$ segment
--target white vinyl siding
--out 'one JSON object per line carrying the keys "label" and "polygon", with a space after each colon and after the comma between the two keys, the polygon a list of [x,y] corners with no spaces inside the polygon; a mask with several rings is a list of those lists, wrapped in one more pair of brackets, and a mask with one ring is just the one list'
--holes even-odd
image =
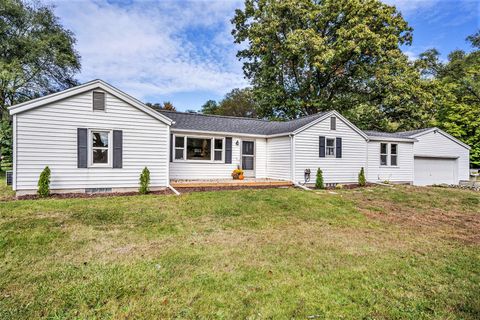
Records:
{"label": "white vinyl siding", "polygon": [[[231,174],[233,170],[238,168],[241,164],[241,159],[240,152],[242,139],[255,141],[255,177],[259,178],[264,177],[266,164],[265,163],[265,147],[266,149],[265,139],[260,138],[256,139],[252,138],[246,138],[239,136],[232,136],[232,164],[225,164],[225,155],[222,161],[174,161],[170,163],[170,178],[174,180],[195,180],[218,179],[232,179]],[[223,139],[228,136],[213,134],[203,134],[203,136],[208,136],[217,139]],[[177,133],[178,136],[191,136],[200,135],[197,133],[183,133]],[[223,141],[225,150],[225,140],[223,140]],[[175,134],[174,130],[171,131]]]}
{"label": "white vinyl siding", "polygon": [[266,139],[259,138],[255,140],[256,147],[255,145],[255,177],[258,178],[266,178],[267,176],[267,144]]}
{"label": "white vinyl siding", "polygon": [[[48,165],[51,170],[51,189],[116,188],[138,188],[138,179],[143,168],[147,165],[151,173],[151,187],[168,186],[168,126],[162,122],[106,92],[106,103],[107,107],[105,112],[93,112],[92,107],[92,91],[24,112],[16,115],[17,134],[16,139],[17,190],[36,190],[40,172]],[[81,128],[123,131],[123,168],[77,168],[77,128]]]}
{"label": "white vinyl siding", "polygon": [[[311,169],[311,178],[310,183],[314,183],[316,173],[318,168],[322,169],[325,183],[356,183],[358,180],[358,174],[361,168],[366,166],[367,152],[367,142],[361,135],[337,117],[335,131],[330,131],[330,118],[327,118],[306,129],[295,135],[295,163],[295,182],[304,182],[304,173],[305,169]],[[320,135],[329,139],[342,138],[342,158],[328,157],[319,158],[319,139]]]}
{"label": "white vinyl siding", "polygon": [[272,138],[267,140],[267,177],[274,179],[291,180],[291,138],[287,136],[286,137]]}
{"label": "white vinyl siding", "polygon": [[[400,142],[378,141],[370,141],[368,144],[368,160],[367,177],[367,181],[378,182],[388,181],[393,182],[398,182],[413,183],[413,142]],[[380,146],[381,142],[383,144],[387,144],[387,165],[381,165],[380,156],[381,149]],[[397,144],[397,166],[391,166],[391,144]]]}
{"label": "white vinyl siding", "polygon": [[419,141],[414,143],[414,155],[418,157],[426,157],[424,156],[435,158],[457,158],[456,165],[457,174],[455,183],[460,182],[457,180],[469,180],[469,150],[439,132],[431,132],[417,137],[415,138]]}

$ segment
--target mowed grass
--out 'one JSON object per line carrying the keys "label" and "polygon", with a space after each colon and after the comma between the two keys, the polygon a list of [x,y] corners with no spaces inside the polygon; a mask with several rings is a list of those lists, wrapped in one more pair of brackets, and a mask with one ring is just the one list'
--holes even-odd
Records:
{"label": "mowed grass", "polygon": [[309,192],[293,189],[248,190],[194,193],[179,196],[139,196],[84,199],[55,199],[0,202],[0,319],[82,319],[86,318],[107,319],[143,318],[222,319],[480,319],[480,240],[478,236],[480,223],[480,194],[471,191],[397,186],[328,192]]}

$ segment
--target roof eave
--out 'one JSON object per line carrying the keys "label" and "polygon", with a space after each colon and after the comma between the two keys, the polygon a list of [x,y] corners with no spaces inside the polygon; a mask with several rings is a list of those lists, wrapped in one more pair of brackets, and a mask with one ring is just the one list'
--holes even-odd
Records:
{"label": "roof eave", "polygon": [[153,110],[138,100],[101,80],[97,79],[69,89],[38,98],[12,106],[8,108],[10,115],[18,114],[23,112],[68,98],[78,94],[97,89],[101,89],[113,95],[131,105],[168,125],[172,125],[173,120]]}

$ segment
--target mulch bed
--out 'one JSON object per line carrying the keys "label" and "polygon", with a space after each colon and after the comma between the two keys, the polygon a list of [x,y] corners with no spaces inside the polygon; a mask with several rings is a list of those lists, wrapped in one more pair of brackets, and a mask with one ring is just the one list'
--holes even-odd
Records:
{"label": "mulch bed", "polygon": [[[51,194],[48,198],[60,199],[79,198],[94,198],[103,197],[126,196],[134,196],[141,195],[137,192],[110,192],[106,193],[73,193]],[[164,189],[166,190],[152,191],[148,194],[152,195],[166,195],[175,194],[169,189]],[[19,200],[25,200],[44,199],[37,196],[39,195],[24,195],[22,196],[18,196],[14,199]]]}
{"label": "mulch bed", "polygon": [[[59,199],[82,198],[93,198],[104,197],[127,196],[134,196],[141,195],[137,192],[110,192],[106,193],[73,193],[51,194],[47,199]],[[184,188],[176,188],[181,194],[186,193],[198,192],[215,191],[233,190],[250,189],[260,189],[281,188],[285,188],[287,187],[265,186],[233,186],[229,187],[206,187]],[[13,200],[29,200],[44,199],[37,196],[39,195],[24,195],[13,198]],[[149,195],[172,195],[174,194],[169,188],[164,190],[150,192]]]}

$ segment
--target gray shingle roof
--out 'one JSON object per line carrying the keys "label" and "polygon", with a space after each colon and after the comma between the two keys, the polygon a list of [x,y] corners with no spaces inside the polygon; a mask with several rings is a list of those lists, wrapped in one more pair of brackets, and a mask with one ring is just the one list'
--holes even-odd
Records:
{"label": "gray shingle roof", "polygon": [[283,122],[279,121],[272,121],[257,119],[226,116],[207,115],[196,113],[185,113],[154,109],[176,122],[172,125],[172,129],[178,129],[202,131],[223,132],[227,132],[248,134],[269,135],[285,133],[290,133],[325,115],[328,112],[323,112],[293,120]]}
{"label": "gray shingle roof", "polygon": [[365,134],[370,137],[381,137],[390,138],[413,139],[412,135],[413,136],[417,134],[432,129],[430,128],[425,128],[423,129],[413,130],[409,131],[397,132],[392,133],[386,132],[372,131],[368,130],[364,130]]}

